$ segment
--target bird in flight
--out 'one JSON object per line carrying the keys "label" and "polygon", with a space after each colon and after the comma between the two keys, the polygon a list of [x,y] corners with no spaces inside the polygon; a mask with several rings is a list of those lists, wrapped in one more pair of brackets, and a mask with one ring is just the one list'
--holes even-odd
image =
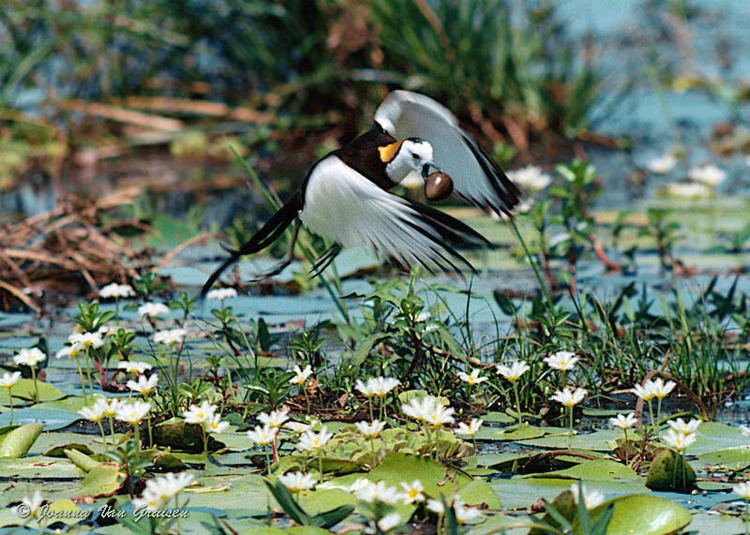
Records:
{"label": "bird in flight", "polygon": [[421,265],[429,270],[460,271],[456,263],[475,270],[457,249],[485,247],[491,245],[483,236],[464,223],[431,206],[397,196],[389,191],[414,171],[423,177],[426,198],[430,201],[442,200],[454,192],[471,204],[507,215],[519,202],[520,191],[468,133],[461,129],[455,116],[445,107],[430,97],[409,91],[398,90],[389,94],[376,111],[372,128],[321,159],[311,168],[302,184],[290,198],[250,240],[238,249],[230,251],[230,255],[209,278],[202,289],[204,295],[225,270],[242,256],[256,253],[269,246],[293,224],[292,243],[284,261],[262,276],[269,277],[279,273],[291,262],[300,226],[331,241],[333,245],[316,260],[311,272],[314,276],[326,269],[343,247],[365,247],[379,256],[394,260],[405,266]]}

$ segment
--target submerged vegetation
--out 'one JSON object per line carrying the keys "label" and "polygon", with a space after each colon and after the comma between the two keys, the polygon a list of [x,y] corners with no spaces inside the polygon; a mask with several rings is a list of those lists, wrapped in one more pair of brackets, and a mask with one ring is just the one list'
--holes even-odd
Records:
{"label": "submerged vegetation", "polygon": [[[714,42],[721,70],[707,75],[695,66],[707,45],[700,38],[719,15],[686,1],[642,2],[643,28],[612,43],[635,48],[635,75],[604,37],[579,31],[564,3],[490,0],[277,1],[231,0],[170,2],[10,0],[0,15],[0,402],[0,473],[5,485],[0,527],[38,532],[268,534],[364,533],[491,534],[742,533],[750,529],[750,432],[746,398],[750,384],[747,245],[750,233],[749,203],[738,194],[747,182],[746,82],[733,74],[731,43]],[[373,111],[389,90],[399,87],[424,92],[448,105],[526,194],[511,224],[460,205],[441,206],[485,234],[498,247],[466,255],[481,271],[463,278],[402,271],[356,252],[344,253],[318,278],[308,276],[313,262],[330,244],[302,230],[292,265],[272,280],[253,279],[292,243],[286,234],[264,256],[243,261],[202,301],[197,292],[222,255],[217,238],[235,248],[255,232],[316,159],[368,126]],[[726,120],[699,129],[673,108],[686,93],[690,111],[702,103]],[[641,132],[614,116],[629,98],[653,99]]]}

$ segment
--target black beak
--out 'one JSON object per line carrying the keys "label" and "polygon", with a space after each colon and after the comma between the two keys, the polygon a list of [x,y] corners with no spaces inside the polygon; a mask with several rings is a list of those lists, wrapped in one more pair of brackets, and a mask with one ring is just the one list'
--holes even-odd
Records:
{"label": "black beak", "polygon": [[430,173],[431,168],[435,170],[435,171],[439,171],[439,167],[438,169],[434,164],[430,163],[427,163],[423,165],[421,174],[422,174],[423,179],[426,179]]}

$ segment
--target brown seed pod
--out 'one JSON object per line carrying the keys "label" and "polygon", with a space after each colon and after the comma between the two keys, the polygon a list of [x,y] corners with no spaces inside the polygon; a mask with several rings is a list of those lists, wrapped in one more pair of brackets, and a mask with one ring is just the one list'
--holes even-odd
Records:
{"label": "brown seed pod", "polygon": [[430,201],[440,201],[445,199],[450,196],[453,191],[453,182],[450,176],[443,172],[434,172],[429,174],[424,185],[424,191],[426,198]]}

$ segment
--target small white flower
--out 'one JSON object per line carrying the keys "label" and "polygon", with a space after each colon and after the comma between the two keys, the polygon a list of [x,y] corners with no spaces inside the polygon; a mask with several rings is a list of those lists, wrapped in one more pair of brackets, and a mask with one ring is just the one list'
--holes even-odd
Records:
{"label": "small white flower", "polygon": [[659,174],[667,174],[679,162],[673,154],[667,153],[659,157],[651,159],[646,165],[646,166],[651,172]]}
{"label": "small white flower", "polygon": [[568,408],[574,407],[584,399],[587,393],[586,389],[580,388],[566,388],[563,390],[559,390],[554,393],[552,397],[553,400],[558,402]]}
{"label": "small white flower", "polygon": [[480,429],[484,421],[480,419],[473,419],[473,418],[469,421],[468,425],[463,422],[459,423],[456,433],[459,435],[470,436],[474,436]]}
{"label": "small white flower", "polygon": [[456,519],[459,524],[470,523],[482,517],[482,513],[479,509],[465,505],[463,501],[457,496],[454,499],[453,507]]}
{"label": "small white flower", "polygon": [[159,379],[158,374],[153,374],[147,378],[146,376],[142,374],[138,377],[138,381],[129,380],[126,385],[131,391],[139,392],[142,396],[147,397],[151,395],[157,387]]}
{"label": "small white flower", "polygon": [[379,520],[377,524],[379,529],[383,532],[387,532],[395,528],[400,525],[401,521],[401,517],[398,513],[390,513],[384,516]]}
{"label": "small white flower", "polygon": [[165,305],[161,303],[143,303],[137,310],[138,314],[142,317],[146,316],[149,317],[158,317],[169,314],[169,308]]}
{"label": "small white flower", "polygon": [[300,451],[309,452],[314,452],[323,448],[328,441],[332,438],[333,434],[329,432],[324,425],[319,432],[307,431],[300,436],[299,444],[298,442],[297,447]]}
{"label": "small white flower", "polygon": [[726,179],[727,173],[723,170],[712,164],[704,164],[691,168],[688,172],[688,178],[694,181],[710,187],[715,187]]}
{"label": "small white flower", "polygon": [[131,286],[126,284],[110,283],[99,290],[99,296],[106,299],[111,298],[121,299],[119,298],[126,298],[135,296],[135,292]]}
{"label": "small white flower", "polygon": [[278,476],[278,480],[291,492],[300,492],[304,490],[309,490],[314,488],[317,481],[317,479],[310,475],[297,471],[298,472],[289,473]]}
{"label": "small white flower", "polygon": [[300,434],[311,429],[312,425],[305,423],[293,421],[288,421],[283,427],[287,429],[296,434]]}
{"label": "small white flower", "polygon": [[740,427],[739,428],[742,434],[747,437],[750,437],[750,427],[744,425],[740,425]]}
{"label": "small white flower", "polygon": [[228,299],[235,298],[238,296],[237,291],[233,288],[217,288],[209,291],[206,295],[207,299],[220,300],[222,301]]}
{"label": "small white flower", "polygon": [[278,428],[282,427],[289,418],[288,415],[289,409],[285,406],[277,410],[275,410],[270,413],[260,413],[258,416],[259,421],[265,425],[272,428]]}
{"label": "small white flower", "polygon": [[713,193],[712,189],[703,184],[694,182],[679,182],[669,184],[665,190],[668,196],[686,199],[697,199],[710,197]]}
{"label": "small white flower", "polygon": [[138,401],[134,401],[129,403],[124,403],[117,408],[116,419],[127,423],[131,425],[138,425],[147,415],[151,408],[151,404],[147,402]]}
{"label": "small white flower", "polygon": [[181,343],[187,335],[187,331],[181,328],[172,329],[159,331],[154,334],[153,337],[154,342],[158,344],[161,343],[166,345],[171,348]]}
{"label": "small white flower", "polygon": [[[592,510],[604,502],[604,495],[600,492],[596,490],[589,490],[583,485],[580,490],[583,495],[584,501],[584,505],[587,510]],[[570,491],[573,496],[574,503],[578,504],[579,496],[579,487],[578,483],[571,484]]]}
{"label": "small white flower", "polygon": [[21,372],[15,372],[11,373],[6,373],[0,377],[0,387],[10,389],[20,380],[21,376]]}
{"label": "small white flower", "polygon": [[681,417],[675,420],[671,420],[667,422],[668,426],[676,432],[686,435],[694,434],[702,422],[701,420],[697,419],[692,419],[688,422],[685,422]]}
{"label": "small white flower", "polygon": [[388,393],[399,385],[400,381],[396,379],[383,377],[374,377],[376,378],[371,378],[364,382],[357,380],[355,384],[355,388],[366,397],[385,397]]}
{"label": "small white flower", "polygon": [[216,407],[212,405],[209,402],[205,401],[198,405],[192,404],[187,411],[183,411],[183,417],[185,422],[191,424],[198,424],[202,425],[211,420],[216,412]]}
{"label": "small white flower", "polygon": [[378,420],[374,420],[373,422],[359,422],[355,423],[357,430],[366,438],[375,438],[382,432],[385,427],[386,423]]}
{"label": "small white flower", "polygon": [[38,514],[44,500],[40,491],[36,489],[31,497],[25,497],[22,499],[23,509],[23,515],[19,510],[17,506],[15,510],[17,515],[23,516],[23,518],[35,518]]}
{"label": "small white flower", "polygon": [[381,481],[376,483],[370,482],[367,484],[362,484],[354,493],[357,498],[358,499],[368,503],[381,502],[387,504],[396,504],[400,499],[400,495],[398,492],[396,487],[392,487]]}
{"label": "small white flower", "polygon": [[145,362],[137,361],[120,361],[117,365],[118,370],[123,370],[130,374],[137,375],[144,373],[144,372],[152,369],[152,365]]}
{"label": "small white flower", "polygon": [[741,497],[743,500],[750,501],[750,482],[742,482],[732,486],[732,491]]}
{"label": "small white flower", "polygon": [[551,183],[551,178],[549,174],[544,173],[540,167],[530,165],[522,168],[513,170],[506,173],[509,179],[524,190],[531,192],[535,192],[543,190]]}
{"label": "small white flower", "polygon": [[406,504],[411,504],[425,501],[425,495],[423,494],[424,488],[422,484],[418,479],[410,483],[401,482],[402,491],[399,498]]}
{"label": "small white flower", "polygon": [[151,479],[146,482],[146,487],[141,498],[132,501],[135,508],[142,507],[152,510],[157,509],[162,506],[193,482],[193,477],[191,474],[183,473],[177,475],[169,473],[164,476]]}
{"label": "small white flower", "polygon": [[560,351],[545,358],[544,361],[552,368],[561,371],[568,371],[574,368],[579,359],[573,352],[565,351]]}
{"label": "small white flower", "polygon": [[108,405],[106,401],[102,399],[98,399],[91,407],[84,407],[78,411],[78,415],[79,414],[88,420],[94,422],[100,422],[103,418],[108,407]]}
{"label": "small white flower", "polygon": [[627,415],[618,414],[616,417],[608,419],[611,426],[626,430],[632,427],[637,423],[637,419],[634,413],[632,412]]}
{"label": "small white flower", "polygon": [[69,336],[68,341],[74,346],[79,346],[84,349],[94,348],[95,349],[102,347],[104,343],[104,340],[102,334],[98,332],[88,332],[84,333],[74,333]]}
{"label": "small white flower", "polygon": [[207,433],[221,433],[227,430],[230,426],[229,422],[223,421],[222,422],[221,417],[219,414],[215,414],[208,420],[204,423],[204,427]]}
{"label": "small white flower", "polygon": [[685,434],[671,429],[662,436],[662,439],[665,443],[679,452],[683,451],[696,441],[696,434]]}
{"label": "small white flower", "polygon": [[18,354],[13,357],[13,362],[18,365],[33,367],[46,359],[46,354],[37,348],[31,348],[29,349],[21,349]]}
{"label": "small white flower", "polygon": [[109,398],[111,399],[105,400],[107,407],[103,411],[103,416],[110,418],[116,418],[117,412],[124,402],[124,401],[113,398]]}
{"label": "small white flower", "polygon": [[247,431],[248,438],[256,445],[265,446],[271,444],[275,439],[278,432],[278,429],[266,425],[264,426],[256,426],[254,430]]}
{"label": "small white flower", "polygon": [[526,372],[530,369],[526,363],[522,361],[514,361],[510,366],[501,364],[497,366],[497,373],[503,376],[507,380],[512,382],[516,381]]}
{"label": "small white flower", "polygon": [[673,381],[664,382],[661,378],[657,378],[653,380],[644,381],[643,385],[636,385],[633,389],[633,393],[645,401],[650,401],[655,398],[662,399],[669,395],[676,385]]}
{"label": "small white flower", "polygon": [[474,385],[481,384],[489,379],[486,377],[480,377],[480,369],[473,369],[470,374],[463,372],[459,372],[457,374],[462,381],[470,385]]}
{"label": "small white flower", "polygon": [[295,375],[288,381],[292,384],[297,384],[301,385],[305,383],[310,376],[312,375],[313,371],[310,365],[306,365],[305,369],[301,369],[298,365],[295,365],[293,369]]}
{"label": "small white flower", "polygon": [[79,357],[81,352],[83,349],[80,345],[76,344],[71,345],[67,345],[62,348],[55,353],[55,358],[58,359],[68,357],[75,359]]}
{"label": "small white flower", "polygon": [[427,509],[439,515],[444,514],[445,510],[442,502],[434,499],[429,499],[426,504]]}
{"label": "small white flower", "polygon": [[454,419],[452,416],[454,409],[445,406],[441,399],[429,395],[419,399],[413,399],[407,404],[402,407],[402,410],[405,415],[417,420],[423,422],[432,427],[438,427],[453,423]]}

